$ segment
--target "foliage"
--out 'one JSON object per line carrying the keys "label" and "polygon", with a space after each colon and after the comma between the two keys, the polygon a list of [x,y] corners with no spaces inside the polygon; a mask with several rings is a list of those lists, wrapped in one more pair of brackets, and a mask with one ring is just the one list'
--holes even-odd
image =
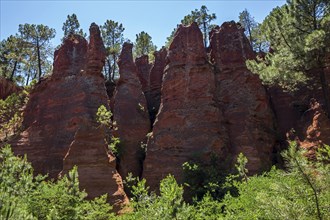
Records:
{"label": "foliage", "polygon": [[79,190],[78,172],[76,167],[57,181],[46,181],[46,176],[33,177],[33,169],[25,157],[21,158],[14,156],[8,144],[0,150],[0,219],[92,219],[111,219],[115,216],[110,213],[111,207],[106,201],[106,195],[92,200],[86,200],[87,193]]}
{"label": "foliage", "polygon": [[111,152],[117,157],[115,158],[119,158],[121,153],[121,150],[120,139],[117,137],[112,136],[110,141],[107,143],[109,143],[108,147]]}
{"label": "foliage", "polygon": [[[150,193],[145,179],[140,181],[136,178],[131,178],[131,182],[134,183],[131,187],[133,196],[131,204],[134,211],[121,217],[121,219],[329,219],[329,211],[328,202],[330,198],[330,163],[330,147],[326,146],[318,151],[316,161],[309,161],[304,155],[304,150],[298,150],[295,143],[291,143],[289,149],[283,153],[285,159],[287,164],[287,170],[280,170],[273,167],[270,171],[258,176],[254,176],[246,178],[247,171],[245,167],[247,160],[241,153],[238,157],[236,167],[239,170],[237,175],[232,175],[227,176],[227,181],[222,185],[225,190],[229,185],[236,188],[236,192],[227,188],[227,192],[223,199],[219,198],[215,199],[210,192],[206,192],[200,200],[195,200],[194,204],[187,204],[183,199],[183,187],[177,184],[173,176],[170,175],[161,181],[160,185],[159,194]],[[202,173],[197,164],[184,164],[198,176]],[[317,195],[318,204],[315,199],[315,191]]]}
{"label": "foliage", "polygon": [[[120,219],[330,219],[328,202],[330,198],[330,146],[325,146],[318,151],[316,159],[312,161],[306,158],[303,150],[297,148],[296,143],[291,143],[289,149],[283,153],[288,170],[280,170],[273,167],[270,171],[258,176],[253,176],[245,179],[243,174],[247,172],[244,166],[248,160],[242,155],[238,156],[237,168],[242,171],[237,175],[231,175],[226,179],[238,189],[238,194],[234,195],[229,190],[222,200],[214,199],[209,191],[201,199],[191,204],[186,203],[183,198],[183,186],[178,184],[173,176],[169,175],[160,182],[159,195],[150,192],[145,179],[140,180],[130,176],[126,183],[130,184],[132,194],[131,201],[132,212],[116,217]],[[111,208],[106,202],[106,195],[90,201],[85,199],[87,194],[79,189],[78,173],[76,167],[57,181],[46,181],[45,176],[33,177],[33,169],[25,158],[15,157],[8,146],[4,146],[0,152],[0,214],[2,219],[111,219],[116,218],[110,212]],[[195,165],[192,169],[197,169]],[[238,175],[242,177],[237,179]]]}
{"label": "foliage", "polygon": [[47,57],[49,57],[52,53],[52,49],[49,42],[51,39],[55,37],[55,29],[49,27],[41,24],[37,25],[33,24],[19,24],[19,31],[21,39],[23,40],[30,50],[30,59],[34,58],[33,59],[33,63],[34,61],[37,65],[38,75],[38,79],[40,82],[41,77],[47,70],[51,65],[49,61],[47,61]]}
{"label": "foliage", "polygon": [[317,161],[318,162],[309,161],[303,154],[305,153],[301,150],[297,150],[296,143],[291,143],[289,149],[282,154],[287,161],[288,171],[279,170],[274,167],[271,171],[260,176],[256,176],[250,177],[248,181],[244,181],[237,184],[239,195],[238,197],[234,197],[229,194],[227,194],[223,202],[225,206],[225,217],[231,219],[243,219],[241,218],[251,219],[329,219],[329,211],[328,202],[330,198],[329,185],[330,165]]}
{"label": "foliage", "polygon": [[101,33],[102,35],[103,41],[105,45],[107,53],[107,57],[105,67],[105,72],[107,72],[106,76],[107,76],[108,80],[113,81],[114,81],[116,75],[118,75],[118,67],[117,62],[122,46],[124,42],[124,38],[123,33],[125,29],[121,23],[116,22],[112,20],[108,20],[104,23],[105,24],[100,26]]}
{"label": "foliage", "polygon": [[78,34],[84,37],[86,37],[86,32],[85,34],[81,28],[80,29],[80,24],[76,15],[76,14],[73,13],[72,15],[67,15],[67,19],[66,20],[63,24],[62,29],[64,33],[64,37],[62,39],[63,42],[64,40],[68,35],[73,34]]}
{"label": "foliage", "polygon": [[110,127],[111,123],[111,119],[112,115],[111,111],[107,110],[107,108],[103,105],[101,105],[98,109],[96,115],[96,120],[98,123],[107,127]]}
{"label": "foliage", "polygon": [[23,70],[24,66],[24,62],[25,64],[27,60],[27,53],[28,55],[27,49],[24,43],[20,37],[16,35],[16,36],[11,35],[6,39],[1,41],[0,46],[1,44],[0,57],[0,75],[12,81],[21,82],[22,84],[23,79],[21,75],[20,74]]}
{"label": "foliage", "polygon": [[266,18],[261,26],[261,31],[266,39],[271,45],[271,51],[264,58],[248,62],[248,68],[253,72],[259,74],[264,83],[272,85],[277,84],[288,90],[294,90],[299,84],[306,83],[308,78],[318,78],[321,86],[325,102],[326,110],[330,116],[330,103],[329,88],[325,79],[326,55],[330,50],[329,36],[330,36],[329,22],[330,18],[330,2],[322,0],[288,0],[286,4],[281,7],[275,8]]}
{"label": "foliage", "polygon": [[240,153],[237,158],[237,163],[235,165],[236,168],[240,177],[245,181],[249,180],[248,179],[248,175],[247,177],[248,170],[246,169],[246,165],[248,161],[248,159],[241,153]]}
{"label": "foliage", "polygon": [[112,120],[112,112],[109,110],[103,105],[101,105],[98,109],[98,110],[96,114],[96,120],[102,127],[103,125],[106,132],[106,137],[105,139],[108,145],[108,149],[118,160],[120,159],[121,149],[122,148],[121,143],[119,138],[114,136],[110,133],[110,129],[116,130],[117,129],[116,124],[116,122]]}
{"label": "foliage", "polygon": [[149,194],[146,185],[146,180],[144,179],[138,182],[136,186],[133,186],[133,192],[135,200],[132,201],[131,204],[134,209],[134,212],[122,216],[122,219],[189,219],[189,217],[192,217],[190,211],[190,206],[183,201],[183,187],[177,184],[174,176],[170,175],[163,179],[160,183],[160,195],[158,196],[153,193]]}
{"label": "foliage", "polygon": [[2,138],[8,138],[9,135],[14,134],[18,131],[21,126],[23,118],[22,116],[23,112],[23,107],[27,102],[28,98],[28,94],[27,90],[24,90],[18,94],[14,93],[6,98],[5,100],[0,99],[0,134],[6,136]]}
{"label": "foliage", "polygon": [[211,159],[207,162],[201,160],[197,158],[191,161],[183,163],[182,167],[184,172],[184,184],[187,188],[192,197],[198,201],[202,199],[207,193],[214,198],[219,200],[225,195],[226,191],[230,190],[231,186],[224,184],[226,180],[226,176],[230,173],[223,170],[228,170],[228,168],[224,168],[226,162],[220,162],[219,158],[215,154],[211,154]]}
{"label": "foliage", "polygon": [[147,33],[143,31],[136,35],[136,39],[134,45],[134,55],[135,57],[139,57],[143,55],[148,55],[151,59],[149,60],[153,60],[153,52],[156,51],[157,47],[153,44],[152,39],[152,37]]}
{"label": "foliage", "polygon": [[254,51],[261,52],[267,52],[269,48],[269,44],[263,37],[260,28],[261,25],[257,22],[256,22],[247,9],[244,9],[243,11],[239,13],[239,22],[245,30],[245,35],[247,36]]}
{"label": "foliage", "polygon": [[207,47],[209,35],[209,33],[212,29],[215,26],[211,24],[212,21],[216,19],[216,17],[215,13],[208,14],[210,13],[207,12],[209,11],[205,5],[202,5],[200,9],[196,9],[189,14],[184,17],[181,21],[182,24],[185,25],[189,25],[194,22],[196,22],[202,31],[203,35],[204,42],[204,46]]}
{"label": "foliage", "polygon": [[[196,9],[189,14],[184,17],[181,21],[181,24],[186,26],[191,24],[195,21],[203,33],[203,37],[204,45],[206,48],[208,45],[209,33],[215,26],[216,25],[211,23],[211,22],[216,19],[216,15],[214,13],[210,14],[207,12],[209,11],[205,5],[202,5],[200,9]],[[168,47],[172,42],[179,25],[177,25],[177,27],[173,29],[169,37],[168,36],[165,44],[167,48]]]}
{"label": "foliage", "polygon": [[168,48],[169,48],[169,47],[172,42],[174,38],[175,34],[176,33],[179,26],[178,24],[177,27],[173,29],[169,37],[166,38],[165,47]]}

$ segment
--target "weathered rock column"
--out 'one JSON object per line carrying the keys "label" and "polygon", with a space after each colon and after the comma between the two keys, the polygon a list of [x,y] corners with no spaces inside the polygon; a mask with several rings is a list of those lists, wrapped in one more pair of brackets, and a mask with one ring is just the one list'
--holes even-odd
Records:
{"label": "weathered rock column", "polygon": [[145,97],[142,91],[141,85],[137,75],[137,69],[132,56],[132,44],[124,43],[118,62],[120,77],[117,84],[114,97],[114,103],[113,118],[117,125],[117,130],[114,131],[114,135],[120,138],[119,160],[119,172],[124,179],[130,171],[135,176],[140,176],[142,169],[142,162],[144,155],[144,149],[141,148],[141,142],[145,142],[147,133],[150,131],[150,122],[147,109],[147,105]]}
{"label": "weathered rock column", "polygon": [[108,153],[106,144],[104,143],[105,133],[97,130],[96,113],[100,105],[108,106],[108,99],[101,70],[104,64],[105,51],[97,24],[92,24],[90,28],[90,44],[84,38],[78,35],[71,35],[67,37],[62,45],[55,53],[55,57],[53,74],[36,85],[35,89],[31,92],[29,101],[24,112],[23,126],[25,129],[12,144],[14,152],[21,155],[27,154],[28,159],[32,164],[36,172],[44,174],[49,173],[49,178],[56,178],[61,171],[66,172],[77,164],[81,188],[85,188],[90,197],[98,196],[108,192],[110,201],[118,211],[121,204],[127,203],[127,197],[123,191],[122,181],[115,168],[115,157]]}
{"label": "weathered rock column", "polygon": [[161,92],[163,76],[164,71],[166,64],[167,49],[164,47],[160,50],[154,53],[155,59],[155,61],[150,71],[149,78],[149,89],[150,87],[148,102],[148,110],[150,115],[151,123],[153,124],[156,118],[156,116],[159,110],[161,99]]}
{"label": "weathered rock column", "polygon": [[2,77],[0,77],[0,99],[5,99],[9,96],[14,93],[19,93],[17,92],[21,91],[21,88],[17,86],[14,82],[8,80]]}
{"label": "weathered rock column", "polygon": [[180,26],[169,48],[167,59],[167,64],[164,75],[162,88],[161,105],[157,118],[154,124],[152,136],[148,139],[147,154],[144,163],[144,167],[143,176],[152,190],[156,190],[160,180],[172,173],[181,184],[183,180],[183,175],[182,164],[197,157],[205,161],[210,159],[211,154],[222,156],[224,148],[224,140],[221,136],[220,125],[221,114],[214,101],[215,85],[215,81],[213,71],[211,66],[207,60],[207,56],[203,43],[202,34],[197,25],[195,23],[188,27]]}
{"label": "weathered rock column", "polygon": [[272,152],[275,141],[275,137],[273,115],[266,92],[258,76],[250,72],[245,65],[246,60],[255,58],[254,53],[244,33],[244,29],[233,21],[231,22],[226,22],[220,27],[214,29],[211,34],[210,40],[211,60],[215,67],[216,71],[217,99],[220,108],[224,113],[224,117],[227,122],[227,130],[229,134],[230,146],[230,150],[232,154],[237,155],[241,152],[249,159],[247,166],[251,175],[259,171],[267,169],[272,163]]}

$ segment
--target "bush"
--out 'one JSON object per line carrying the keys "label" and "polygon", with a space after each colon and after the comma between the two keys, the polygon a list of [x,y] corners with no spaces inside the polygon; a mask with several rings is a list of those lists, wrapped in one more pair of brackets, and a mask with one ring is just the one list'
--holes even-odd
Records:
{"label": "bush", "polygon": [[26,161],[26,157],[20,158],[13,155],[9,145],[5,145],[0,151],[0,219],[92,219],[111,219],[115,217],[114,214],[110,212],[112,208],[106,201],[106,195],[90,200],[86,200],[87,194],[79,189],[79,185],[77,167],[73,168],[69,173],[57,181],[46,181],[46,176],[33,177],[33,170],[30,163]]}

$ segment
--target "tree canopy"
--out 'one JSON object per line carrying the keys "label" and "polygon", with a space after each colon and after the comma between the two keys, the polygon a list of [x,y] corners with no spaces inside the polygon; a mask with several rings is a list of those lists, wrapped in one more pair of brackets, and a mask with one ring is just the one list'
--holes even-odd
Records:
{"label": "tree canopy", "polygon": [[[206,48],[208,45],[209,36],[209,32],[216,26],[210,22],[214,21],[216,18],[215,12],[210,14],[207,12],[209,11],[205,5],[202,5],[200,9],[196,9],[189,14],[185,16],[184,17],[181,21],[181,24],[185,25],[189,25],[193,23],[195,21],[203,33],[203,37],[204,45]],[[169,37],[167,37],[166,44],[167,48],[169,46],[172,41],[177,30],[178,26],[174,28]]]}
{"label": "tree canopy", "polygon": [[189,25],[194,22],[196,22],[202,31],[203,35],[204,42],[204,46],[207,47],[209,35],[209,33],[212,29],[215,26],[211,24],[212,21],[216,19],[216,17],[215,13],[213,13],[209,14],[208,11],[209,11],[205,5],[202,5],[200,9],[196,9],[189,14],[184,17],[181,21],[181,23],[185,25]]}
{"label": "tree canopy", "polygon": [[121,23],[116,22],[112,20],[108,20],[104,23],[105,24],[100,26],[102,36],[104,44],[106,48],[107,56],[106,61],[105,70],[108,80],[113,81],[115,77],[118,73],[118,69],[117,62],[122,46],[124,42],[124,37],[123,33],[125,29]]}
{"label": "tree canopy", "polygon": [[24,41],[28,48],[30,48],[31,52],[30,57],[35,57],[37,62],[38,70],[38,79],[40,80],[42,75],[46,72],[49,62],[47,62],[47,57],[53,52],[50,44],[50,40],[55,37],[55,29],[49,27],[41,24],[37,25],[33,24],[20,24],[19,27],[20,38]]}
{"label": "tree canopy", "polygon": [[147,33],[143,31],[138,34],[136,34],[136,39],[134,45],[134,53],[135,57],[139,57],[143,55],[152,55],[155,50],[156,52],[157,47],[153,44],[152,39],[152,37]]}
{"label": "tree canopy", "polygon": [[71,34],[78,34],[84,37],[86,37],[86,35],[80,27],[80,24],[76,15],[76,14],[73,13],[72,15],[68,15],[66,20],[63,24],[62,29],[64,33],[64,36],[62,40],[66,39],[64,38]]}
{"label": "tree canopy", "polygon": [[330,20],[330,2],[322,0],[289,0],[286,5],[274,9],[266,18],[261,26],[261,30],[265,38],[270,44],[271,52],[267,54],[265,58],[259,59],[256,61],[249,61],[248,66],[253,72],[258,74],[264,83],[272,85],[277,84],[286,89],[291,90],[295,89],[300,85],[306,83],[308,79],[318,79],[321,86],[325,102],[325,108],[330,116],[329,92],[329,88],[325,78],[324,68],[325,70],[326,55],[330,50],[330,30],[329,26]]}

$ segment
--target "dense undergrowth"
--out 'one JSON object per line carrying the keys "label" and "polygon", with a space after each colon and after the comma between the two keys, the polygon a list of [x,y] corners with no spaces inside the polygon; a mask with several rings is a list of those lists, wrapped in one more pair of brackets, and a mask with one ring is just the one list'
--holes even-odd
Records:
{"label": "dense undergrowth", "polygon": [[14,156],[8,144],[0,150],[0,219],[289,219],[330,219],[330,147],[326,146],[318,151],[316,161],[310,161],[305,158],[302,150],[297,150],[296,143],[291,143],[290,148],[282,154],[286,161],[286,170],[281,170],[274,167],[268,172],[258,176],[247,177],[245,166],[247,159],[241,155],[237,167],[238,171],[236,175],[228,175],[224,183],[218,186],[224,191],[224,196],[218,196],[207,190],[200,199],[196,198],[190,203],[183,200],[184,187],[178,184],[171,174],[160,182],[159,194],[150,192],[144,179],[131,186],[132,195],[129,210],[133,210],[116,217],[111,211],[111,207],[106,201],[106,195],[90,201],[86,199],[87,194],[79,189],[77,168],[75,168],[58,180],[46,180],[46,176],[34,176],[32,168],[26,157],[22,158]]}

